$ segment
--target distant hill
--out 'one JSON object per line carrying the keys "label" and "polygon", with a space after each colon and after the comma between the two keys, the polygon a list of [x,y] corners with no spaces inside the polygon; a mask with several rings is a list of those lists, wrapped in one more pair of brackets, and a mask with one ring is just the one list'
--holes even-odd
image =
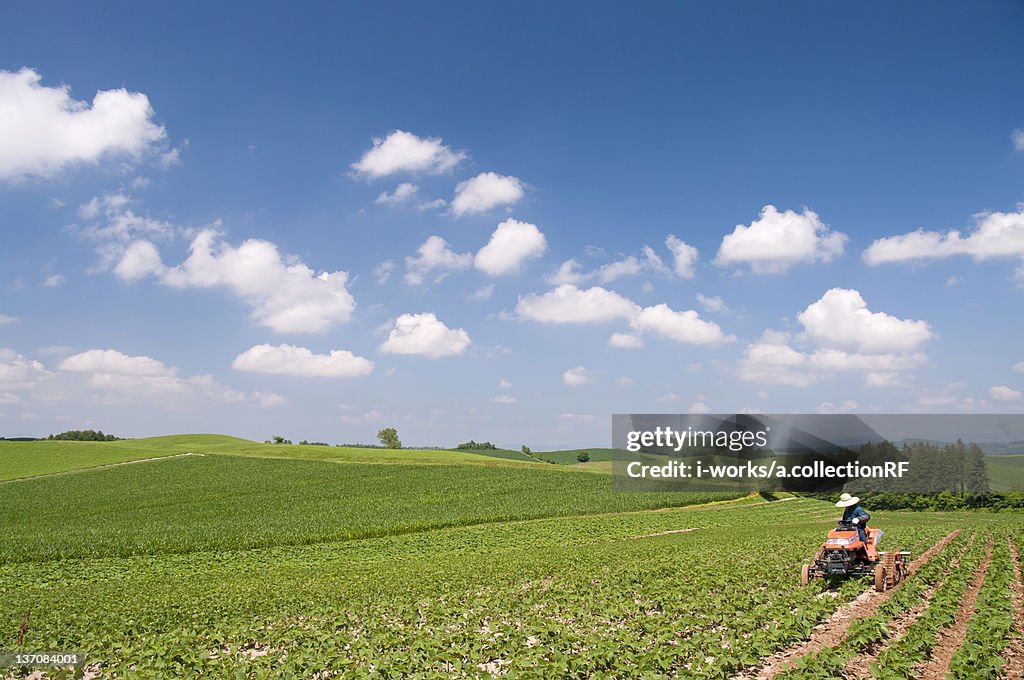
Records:
{"label": "distant hill", "polygon": [[[1024,440],[1019,440],[1007,443],[995,442],[973,442],[987,455],[1003,455],[1024,454]],[[915,438],[906,438],[894,443],[901,445],[904,444],[911,444],[921,442],[943,446],[944,445],[954,443],[946,441]]]}

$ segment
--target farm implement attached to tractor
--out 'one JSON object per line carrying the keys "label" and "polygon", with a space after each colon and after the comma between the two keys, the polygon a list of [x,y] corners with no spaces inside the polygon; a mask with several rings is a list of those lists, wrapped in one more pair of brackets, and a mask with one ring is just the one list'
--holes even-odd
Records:
{"label": "farm implement attached to tractor", "polygon": [[873,576],[876,591],[884,591],[899,584],[908,573],[908,559],[911,553],[906,551],[879,552],[876,547],[884,532],[875,527],[866,527],[867,543],[861,540],[856,523],[840,521],[835,529],[831,530],[820,551],[812,563],[803,565],[801,573],[801,585],[805,586],[815,578]]}

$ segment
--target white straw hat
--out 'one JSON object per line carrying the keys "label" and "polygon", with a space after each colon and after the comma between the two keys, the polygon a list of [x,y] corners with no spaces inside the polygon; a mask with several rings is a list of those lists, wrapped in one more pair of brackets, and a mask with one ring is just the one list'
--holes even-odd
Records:
{"label": "white straw hat", "polygon": [[842,493],[840,499],[835,505],[837,507],[847,507],[852,506],[858,504],[860,500],[859,497],[852,496],[848,493]]}

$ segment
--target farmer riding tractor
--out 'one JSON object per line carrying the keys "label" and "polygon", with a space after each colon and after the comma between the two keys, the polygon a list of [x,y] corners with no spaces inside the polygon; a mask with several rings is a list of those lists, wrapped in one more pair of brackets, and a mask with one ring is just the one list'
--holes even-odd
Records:
{"label": "farmer riding tractor", "polygon": [[844,514],[835,529],[830,531],[826,540],[813,563],[803,565],[801,575],[801,585],[805,586],[814,578],[873,576],[876,591],[884,591],[899,584],[908,573],[907,561],[911,553],[906,551],[880,552],[876,548],[884,532],[876,527],[867,527],[869,516],[858,504],[860,499],[845,492],[835,506],[844,508]]}

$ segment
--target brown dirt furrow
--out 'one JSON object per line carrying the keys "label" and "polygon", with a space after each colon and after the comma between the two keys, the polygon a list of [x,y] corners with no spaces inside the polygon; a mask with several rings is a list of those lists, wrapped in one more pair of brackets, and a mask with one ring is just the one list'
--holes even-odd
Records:
{"label": "brown dirt furrow", "polygon": [[1013,637],[1005,655],[1005,661],[1004,668],[1008,670],[1006,677],[1015,680],[1024,679],[1024,587],[1022,581],[1020,553],[1016,542],[1011,539],[1010,544],[1013,559],[1014,573],[1013,593],[1015,628]]}
{"label": "brown dirt furrow", "polygon": [[927,662],[916,669],[916,676],[922,680],[945,680],[951,659],[966,637],[968,623],[975,613],[975,606],[978,594],[984,582],[991,556],[992,544],[991,539],[986,547],[985,556],[975,572],[962,600],[952,625],[939,632],[938,642],[932,651],[931,657]]}
{"label": "brown dirt furrow", "polygon": [[844,678],[866,678],[871,676],[870,666],[886,648],[901,638],[909,627],[928,606],[936,590],[943,585],[948,575],[958,568],[961,558],[968,551],[976,538],[972,536],[963,549],[950,563],[943,573],[942,578],[922,593],[921,602],[910,609],[901,613],[887,624],[891,634],[886,642],[871,652],[858,655],[851,659],[844,670]]}
{"label": "brown dirt furrow", "polygon": [[[880,592],[871,589],[862,593],[849,603],[842,606],[816,628],[809,639],[764,659],[761,665],[742,672],[734,676],[734,680],[768,680],[789,667],[801,657],[828,647],[834,647],[843,640],[851,624],[857,619],[874,614],[881,605],[892,596],[895,590]],[[942,549],[960,533],[958,529],[948,534],[910,563],[908,568],[911,575]]]}

